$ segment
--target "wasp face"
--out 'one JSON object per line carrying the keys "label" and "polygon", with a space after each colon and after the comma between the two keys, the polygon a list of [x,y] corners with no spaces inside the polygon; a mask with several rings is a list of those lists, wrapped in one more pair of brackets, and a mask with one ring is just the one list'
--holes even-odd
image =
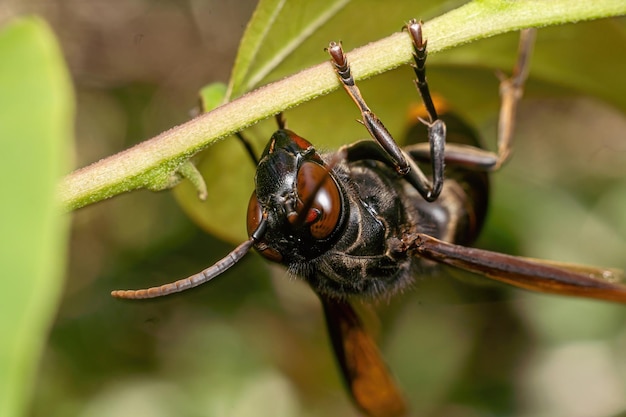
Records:
{"label": "wasp face", "polygon": [[289,130],[281,129],[273,135],[265,150],[258,166],[255,180],[256,188],[251,197],[248,208],[247,225],[249,235],[255,231],[264,216],[267,220],[267,228],[262,238],[256,242],[255,247],[262,255],[270,260],[287,264],[296,261],[304,261],[312,259],[324,251],[342,226],[345,208],[343,193],[332,173],[310,143]]}

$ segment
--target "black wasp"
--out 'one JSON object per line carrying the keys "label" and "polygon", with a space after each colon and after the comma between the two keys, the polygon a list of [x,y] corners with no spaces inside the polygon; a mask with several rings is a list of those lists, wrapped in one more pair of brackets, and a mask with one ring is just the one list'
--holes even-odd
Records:
{"label": "black wasp", "polygon": [[[286,128],[280,117],[279,128],[270,139],[258,164],[255,180],[256,188],[250,200],[247,218],[249,238],[216,264],[193,276],[162,286],[141,290],[113,291],[112,296],[132,299],[158,297],[192,288],[208,281],[231,267],[253,247],[267,259],[284,264],[291,273],[306,280],[321,299],[334,350],[349,390],[357,406],[368,415],[376,417],[400,416],[406,413],[405,402],[388,371],[372,338],[366,331],[350,303],[351,298],[360,296],[367,298],[387,297],[408,286],[422,269],[430,267],[434,261],[481,274],[487,277],[531,290],[622,302],[626,302],[626,287],[616,283],[623,274],[612,270],[516,257],[468,247],[480,232],[486,212],[488,193],[487,173],[498,169],[509,156],[516,109],[528,71],[530,54],[534,40],[534,30],[522,30],[518,60],[510,78],[501,80],[500,92],[502,100],[498,130],[498,151],[493,153],[480,148],[471,130],[453,115],[438,115],[425,76],[426,43],[423,39],[421,22],[413,20],[405,26],[414,46],[416,85],[428,114],[428,142],[400,148],[378,118],[368,107],[353,79],[347,59],[340,44],[331,42],[327,50],[341,83],[361,112],[362,122],[374,140],[367,140],[344,146],[336,153],[318,154],[311,143]],[[446,126],[451,129],[449,136],[464,137],[465,143],[446,143]],[[426,164],[430,175],[423,172],[418,163]]]}

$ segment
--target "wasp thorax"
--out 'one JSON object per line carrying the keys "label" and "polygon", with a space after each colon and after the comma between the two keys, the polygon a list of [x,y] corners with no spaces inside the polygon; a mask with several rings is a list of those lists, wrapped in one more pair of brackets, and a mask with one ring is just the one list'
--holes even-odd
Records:
{"label": "wasp thorax", "polygon": [[311,259],[323,251],[340,227],[344,208],[342,195],[337,182],[330,171],[309,142],[287,130],[279,130],[273,136],[266,148],[258,166],[255,180],[256,188],[251,197],[248,208],[247,223],[248,232],[251,236],[264,216],[267,220],[267,231],[255,244],[256,249],[264,256],[273,261],[287,263],[296,260]]}

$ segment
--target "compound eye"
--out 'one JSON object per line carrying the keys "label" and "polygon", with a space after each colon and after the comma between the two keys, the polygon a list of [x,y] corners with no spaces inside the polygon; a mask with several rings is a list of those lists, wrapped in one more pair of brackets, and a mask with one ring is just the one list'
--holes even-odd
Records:
{"label": "compound eye", "polygon": [[[316,239],[326,239],[335,231],[341,214],[342,206],[340,192],[335,181],[326,168],[319,164],[311,161],[306,161],[301,166],[298,172],[297,179],[297,189],[300,202],[305,206],[309,206],[310,208],[303,222],[310,226],[311,235]],[[310,199],[313,199],[312,204],[310,204]]]}
{"label": "compound eye", "polygon": [[[252,235],[259,225],[263,216],[263,211],[259,203],[256,195],[256,191],[253,192],[249,202],[247,213],[247,228],[248,236]],[[281,262],[283,258],[279,252],[268,246],[264,238],[260,241],[255,243],[255,247],[260,254],[270,260],[276,262]]]}

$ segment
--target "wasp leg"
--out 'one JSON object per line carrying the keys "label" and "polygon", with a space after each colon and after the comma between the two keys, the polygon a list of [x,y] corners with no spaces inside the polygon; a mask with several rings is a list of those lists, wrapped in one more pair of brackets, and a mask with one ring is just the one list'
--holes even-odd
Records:
{"label": "wasp leg", "polygon": [[[347,161],[351,162],[365,160],[375,160],[383,163],[393,168],[392,164],[387,153],[376,143],[369,140],[362,140],[351,144],[342,146],[336,154],[343,155]],[[427,183],[428,179],[421,171],[410,153],[401,148],[401,154],[405,157],[410,168],[410,171],[405,178],[414,178],[421,175],[420,181]],[[440,187],[437,191],[437,197],[440,193]],[[435,201],[429,199],[424,197],[428,201]],[[410,147],[405,149],[411,150]],[[414,182],[410,183],[415,186]],[[428,144],[423,144],[427,146]]]}
{"label": "wasp leg", "polygon": [[[236,132],[235,135],[244,147],[248,155],[256,167],[258,165],[259,159],[256,155],[253,147],[249,139],[244,136],[241,132]],[[286,121],[282,112],[276,114],[275,119],[279,129],[286,129]]]}
{"label": "wasp leg", "polygon": [[244,147],[248,155],[251,159],[255,166],[257,166],[259,162],[259,161],[249,140],[240,132],[236,132],[235,135],[237,137]]}
{"label": "wasp leg", "polygon": [[497,136],[498,160],[496,164],[496,170],[509,158],[512,145],[512,140],[518,104],[523,94],[523,87],[528,75],[530,64],[530,58],[536,35],[536,29],[526,29],[521,31],[518,53],[518,59],[510,78],[505,78],[503,74],[498,75],[501,81],[500,86],[501,105],[500,109]]}
{"label": "wasp leg", "polygon": [[[517,63],[510,78],[506,78],[499,73],[501,102],[497,135],[497,152],[491,152],[475,147],[456,144],[446,144],[444,159],[446,163],[484,171],[494,171],[499,169],[510,156],[517,106],[523,94],[523,87],[528,75],[531,54],[536,33],[535,29],[526,29],[521,31]],[[407,26],[408,31],[412,38],[414,46],[414,70],[417,78],[416,86],[424,102],[427,111],[431,120],[437,120],[437,115],[430,94],[425,75],[426,43],[422,38],[421,22],[411,20]],[[410,147],[410,155],[418,161],[432,161],[431,146],[424,144],[419,144]]]}
{"label": "wasp leg", "polygon": [[413,53],[414,64],[412,66],[416,76],[415,85],[421,97],[431,122],[439,119],[430,92],[426,77],[426,69],[425,65],[427,57],[427,41],[423,39],[422,32],[422,22],[413,19],[407,24],[406,28],[412,39],[414,52]]}
{"label": "wasp leg", "polygon": [[281,112],[280,112],[275,115],[275,120],[277,124],[278,128],[282,130],[287,128],[287,123],[283,113]]}
{"label": "wasp leg", "polygon": [[[369,140],[362,140],[351,144],[342,146],[338,151],[337,155],[343,155],[347,161],[351,162],[363,160],[375,160],[386,164],[393,168],[392,164],[387,153],[376,143]],[[405,178],[414,178],[421,176],[419,180],[426,184],[428,180],[417,165],[415,161],[409,153],[403,149],[399,150],[405,158],[410,168],[410,171]],[[440,185],[436,195],[440,195],[441,187]],[[429,199],[425,196],[423,197],[428,201],[435,201]],[[414,182],[411,183],[415,186]]]}
{"label": "wasp leg", "polygon": [[513,256],[449,243],[421,233],[406,234],[397,245],[397,252],[412,252],[420,257],[483,275],[488,278],[533,291],[581,297],[626,303],[626,287],[623,283],[624,276],[623,271]]}
{"label": "wasp leg", "polygon": [[[469,145],[450,143],[446,143],[444,160],[445,164],[479,171],[488,172],[497,170],[496,164],[498,163],[497,154],[486,150]],[[413,158],[419,162],[429,162],[431,159],[429,143],[419,143],[405,147],[404,150]]]}
{"label": "wasp leg", "polygon": [[[239,140],[244,147],[248,155],[256,167],[259,163],[259,159],[256,155],[253,147],[250,141],[240,132],[236,132],[235,135]],[[278,129],[282,130],[287,128],[287,124],[283,113],[281,112],[275,115],[275,119],[278,126]]]}
{"label": "wasp leg", "polygon": [[367,105],[354,81],[345,53],[339,43],[331,42],[327,50],[331,57],[336,72],[345,90],[359,108],[362,116],[362,122],[374,140],[375,139],[385,152],[387,156],[385,162],[393,166],[397,172],[410,182],[427,201],[433,201],[437,199],[443,186],[444,170],[443,164],[445,136],[445,125],[440,121],[434,121],[428,130],[434,133],[428,136],[431,140],[431,149],[433,172],[433,178],[432,183],[412,159],[397,144],[383,124]]}

